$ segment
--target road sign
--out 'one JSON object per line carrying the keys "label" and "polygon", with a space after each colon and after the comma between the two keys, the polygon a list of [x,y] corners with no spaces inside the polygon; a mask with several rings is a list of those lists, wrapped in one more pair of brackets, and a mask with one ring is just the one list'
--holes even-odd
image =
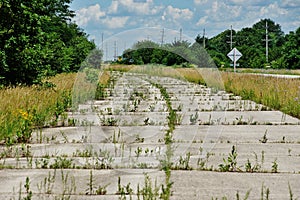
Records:
{"label": "road sign", "polygon": [[242,55],[241,52],[240,52],[235,48],[233,48],[227,55],[233,62],[238,60]]}
{"label": "road sign", "polygon": [[233,62],[234,70],[235,73],[236,69],[236,61],[239,60],[242,55],[241,51],[240,53],[236,48],[233,48],[227,55]]}

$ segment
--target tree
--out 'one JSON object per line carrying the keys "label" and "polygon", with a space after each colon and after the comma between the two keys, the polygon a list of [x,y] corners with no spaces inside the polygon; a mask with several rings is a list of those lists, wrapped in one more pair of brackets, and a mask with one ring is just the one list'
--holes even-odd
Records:
{"label": "tree", "polygon": [[[71,23],[71,19],[76,14],[68,8],[71,0],[34,0],[30,1],[12,0],[0,0],[0,56],[1,60],[0,65],[0,84],[27,84],[38,83],[46,76],[53,75],[57,73],[72,71],[79,68],[78,67],[95,45],[87,40],[87,35],[80,30],[76,24]],[[74,54],[80,50],[84,50],[80,57]]]}
{"label": "tree", "polygon": [[98,49],[93,49],[95,50],[91,51],[92,52],[88,55],[87,60],[88,65],[93,68],[100,68],[103,55],[103,54],[102,50]]}
{"label": "tree", "polygon": [[[286,36],[286,41],[283,46],[283,55],[281,58],[286,65],[287,68],[292,69],[299,69],[300,67],[300,46],[299,48],[300,40],[300,26],[295,32],[291,32],[287,35]],[[281,60],[276,61],[279,63],[280,61]]]}
{"label": "tree", "polygon": [[[285,41],[290,39],[284,37],[284,34],[280,26],[270,19],[262,19],[251,27],[247,27],[243,28],[239,31],[233,31],[234,41],[234,46],[238,48],[243,55],[239,61],[238,61],[241,67],[250,67],[261,68],[266,65],[266,51],[265,47],[266,45],[264,39],[266,39],[266,23],[268,26],[268,37],[270,40],[268,46],[268,59],[271,64],[276,68],[280,67],[284,67],[284,60],[289,60],[287,65],[295,65],[294,61],[297,60],[297,51],[290,54],[290,59],[286,54],[284,59],[282,57],[284,48],[291,50],[296,48],[295,46],[285,45]],[[206,42],[206,49],[211,57],[215,62],[218,67],[223,66],[223,65],[228,66],[230,61],[226,55],[230,51],[230,47],[227,41],[229,40],[230,30],[226,30],[212,38],[208,39]],[[199,34],[195,39],[195,42],[202,45],[203,39]],[[290,40],[294,40],[292,35]]]}

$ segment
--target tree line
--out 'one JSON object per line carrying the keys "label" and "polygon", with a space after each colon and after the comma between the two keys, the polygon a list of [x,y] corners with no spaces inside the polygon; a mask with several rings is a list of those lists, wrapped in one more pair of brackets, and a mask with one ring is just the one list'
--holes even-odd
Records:
{"label": "tree line", "polygon": [[[281,30],[281,26],[270,19],[262,19],[251,27],[244,28],[239,31],[231,30],[226,30],[212,38],[205,38],[199,34],[195,39],[195,43],[191,44],[186,41],[174,41],[173,43],[161,45],[148,40],[140,41],[134,44],[132,48],[125,50],[120,58],[117,62],[128,64],[146,64],[151,63],[167,65],[176,65],[189,66],[189,63],[198,64],[195,58],[197,56],[203,60],[208,54],[211,58],[205,60],[200,66],[205,67],[210,66],[213,61],[217,67],[230,67],[231,61],[227,56],[231,49],[231,45],[229,43],[231,34],[233,40],[232,47],[236,47],[243,55],[238,62],[240,67],[251,68],[258,68],[271,67],[277,69],[281,68],[292,69],[300,69],[300,27],[295,31],[286,34]],[[265,41],[266,37],[266,25],[267,23],[268,37],[269,42],[268,47],[268,61],[266,58],[266,45]],[[207,54],[202,50],[201,52],[200,47],[205,50]],[[202,56],[199,56],[199,51]]]}
{"label": "tree line", "polygon": [[75,15],[74,11],[70,10],[69,5],[72,0],[33,0],[29,1],[15,0],[0,0],[0,85],[30,84],[39,83],[45,77],[54,75],[58,73],[76,71],[80,68],[81,63],[95,46],[94,42],[88,40],[88,35],[75,24],[71,20]]}

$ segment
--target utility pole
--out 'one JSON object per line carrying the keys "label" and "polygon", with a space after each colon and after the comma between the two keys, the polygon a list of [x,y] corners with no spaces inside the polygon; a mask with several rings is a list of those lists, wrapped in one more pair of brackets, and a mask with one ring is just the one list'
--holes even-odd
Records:
{"label": "utility pole", "polygon": [[108,58],[108,47],[106,42],[105,46],[106,50],[105,57],[106,55],[106,62]]}
{"label": "utility pole", "polygon": [[[229,43],[230,44],[230,49],[232,49],[233,48],[233,43],[235,43],[235,42],[233,42],[233,29],[231,24],[230,36],[229,37],[230,37],[230,41],[227,41],[227,43]],[[228,37],[228,36],[227,37]]]}
{"label": "utility pole", "polygon": [[101,49],[103,53],[104,48],[103,47],[104,43],[103,45],[104,38],[104,34],[102,32],[102,38]]}
{"label": "utility pole", "polygon": [[182,28],[180,28],[180,37],[179,41],[181,42],[182,38]]}
{"label": "utility pole", "polygon": [[268,63],[268,45],[269,41],[271,41],[268,37],[268,23],[266,20],[265,33],[266,34],[265,37],[266,37],[263,41],[267,42],[266,43],[266,48],[265,46],[266,50],[266,63]]}
{"label": "utility pole", "polygon": [[203,47],[205,50],[205,27],[203,30]]}
{"label": "utility pole", "polygon": [[117,56],[117,43],[118,42],[114,41],[114,60],[116,60]]}
{"label": "utility pole", "polygon": [[163,45],[164,41],[164,27],[161,32],[162,32],[161,41],[161,47]]}

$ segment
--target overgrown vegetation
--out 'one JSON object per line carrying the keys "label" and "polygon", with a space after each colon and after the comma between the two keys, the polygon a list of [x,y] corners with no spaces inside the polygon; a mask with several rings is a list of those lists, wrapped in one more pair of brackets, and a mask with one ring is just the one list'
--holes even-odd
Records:
{"label": "overgrown vegetation", "polygon": [[280,110],[287,114],[291,115],[295,117],[300,118],[300,89],[299,87],[300,83],[300,79],[280,79],[272,77],[266,77],[254,75],[244,74],[222,73],[222,75],[226,91],[231,92],[242,97],[244,99],[248,99],[260,103],[273,109]]}
{"label": "overgrown vegetation", "polygon": [[41,128],[47,126],[57,126],[61,116],[66,110],[66,109],[71,107],[71,90],[74,82],[75,74],[61,74],[51,79],[52,86],[50,87],[35,86],[19,87],[13,87],[5,88],[0,90],[0,141],[9,145],[16,142],[25,143],[30,141],[32,132],[34,128]]}
{"label": "overgrown vegetation", "polygon": [[70,21],[75,15],[74,11],[70,10],[70,4],[73,0],[60,0],[46,1],[48,0],[18,1],[9,0],[0,2],[0,25],[1,29],[0,34],[0,85],[23,84],[29,85],[35,83],[40,83],[45,77],[54,75],[58,73],[79,71],[80,66],[92,49],[95,49],[95,44],[87,39],[88,36],[74,23]]}
{"label": "overgrown vegetation", "polygon": [[[34,129],[39,129],[46,127],[74,125],[75,124],[68,120],[65,112],[76,108],[77,104],[86,100],[104,97],[106,93],[105,87],[97,87],[97,83],[107,87],[110,80],[109,72],[98,73],[95,84],[87,81],[88,77],[88,73],[71,74],[60,74],[45,80],[43,86],[36,85],[30,86],[25,86],[7,87],[0,90],[0,142],[9,145],[16,143],[27,143],[31,141],[31,136]],[[80,87],[73,86],[76,77],[78,82],[80,82]]]}

